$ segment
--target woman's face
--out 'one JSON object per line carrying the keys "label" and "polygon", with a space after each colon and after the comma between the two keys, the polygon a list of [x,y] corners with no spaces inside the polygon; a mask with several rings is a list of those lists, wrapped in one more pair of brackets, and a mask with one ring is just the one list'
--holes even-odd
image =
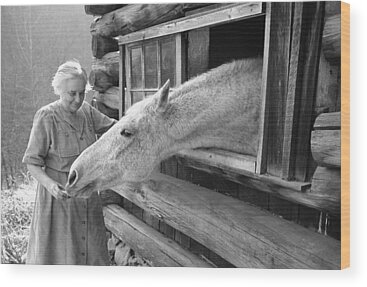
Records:
{"label": "woman's face", "polygon": [[60,96],[61,103],[63,107],[65,110],[73,113],[77,111],[81,106],[84,100],[85,96],[85,88],[86,84],[83,79],[77,78],[73,78],[65,80],[64,87],[64,91]]}

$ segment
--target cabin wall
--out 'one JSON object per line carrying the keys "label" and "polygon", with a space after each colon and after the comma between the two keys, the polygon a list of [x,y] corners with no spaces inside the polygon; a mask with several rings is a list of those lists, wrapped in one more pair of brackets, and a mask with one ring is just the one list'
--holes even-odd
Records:
{"label": "cabin wall", "polygon": [[[286,200],[268,192],[250,187],[203,170],[194,167],[184,158],[177,155],[161,163],[159,171],[164,174],[193,183],[219,193],[226,195],[268,211],[277,216],[298,224],[311,230],[331,237],[340,240],[340,216],[327,213],[299,204]],[[262,57],[264,53],[266,15],[262,15],[237,22],[192,30],[184,33],[182,38],[184,50],[182,52],[182,80],[184,81],[215,67],[232,60],[250,57]],[[117,204],[153,228],[192,252],[219,267],[233,267],[233,265],[195,240],[182,233],[155,216],[126,199],[122,197]],[[314,110],[314,118],[321,111],[340,111],[340,70],[338,62],[328,60],[321,50]],[[269,147],[268,164],[268,172],[274,176],[282,178],[283,145],[274,145]],[[270,129],[272,133],[270,137],[278,137],[279,142],[283,144],[286,101],[286,90],[279,92],[279,96],[285,98],[281,101],[273,99],[276,109],[279,129]],[[310,181],[317,164],[313,161],[310,153],[307,153],[308,168],[301,177],[300,181]],[[293,18],[289,4],[284,4],[283,8],[276,11],[287,18],[282,17],[284,25],[291,25]],[[290,50],[284,50],[284,57],[279,60],[283,64],[290,60]],[[290,31],[286,32],[290,36],[278,40],[285,41],[287,45],[291,45],[291,36]],[[287,73],[284,78],[288,79],[288,66],[284,69]],[[285,43],[279,42],[278,50]],[[272,162],[272,155],[279,156]],[[127,76],[120,71],[120,77]],[[121,55],[123,63],[125,55]],[[120,83],[126,83],[124,78]],[[285,82],[284,89],[288,88]],[[283,31],[280,26],[279,31]],[[119,88],[124,90],[124,86]],[[313,104],[313,100],[308,102]]]}

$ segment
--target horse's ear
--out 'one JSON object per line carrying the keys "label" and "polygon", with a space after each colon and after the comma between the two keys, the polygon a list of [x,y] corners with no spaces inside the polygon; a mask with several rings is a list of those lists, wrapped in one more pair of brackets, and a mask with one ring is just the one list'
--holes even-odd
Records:
{"label": "horse's ear", "polygon": [[157,111],[162,113],[163,112],[165,111],[168,105],[168,98],[170,86],[170,81],[169,78],[166,82],[160,89],[157,93],[158,93],[159,100],[158,102]]}

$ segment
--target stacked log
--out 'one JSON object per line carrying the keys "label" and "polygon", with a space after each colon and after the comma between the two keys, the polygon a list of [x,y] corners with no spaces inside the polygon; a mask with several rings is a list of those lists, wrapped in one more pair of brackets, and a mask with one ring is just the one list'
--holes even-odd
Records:
{"label": "stacked log", "polygon": [[86,5],[84,6],[85,10],[85,13],[89,15],[102,15],[110,12],[123,7],[127,5],[128,4],[116,4],[114,5]]}
{"label": "stacked log", "polygon": [[312,179],[311,193],[319,195],[321,199],[327,200],[330,204],[330,212],[336,214],[340,214],[341,182],[341,173],[340,169],[341,165],[341,144],[340,129],[341,123],[340,112],[335,112],[333,113],[323,113],[316,118],[311,138],[311,147],[312,155],[318,166],[317,167]]}
{"label": "stacked log", "polygon": [[325,5],[325,21],[323,34],[322,45],[323,50],[325,57],[329,62],[337,64],[340,62],[341,42],[341,9],[340,2],[334,1],[327,1]]}

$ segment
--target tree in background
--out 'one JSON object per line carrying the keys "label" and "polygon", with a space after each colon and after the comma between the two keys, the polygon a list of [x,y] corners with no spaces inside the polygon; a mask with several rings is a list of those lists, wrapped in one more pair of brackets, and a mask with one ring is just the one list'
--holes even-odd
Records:
{"label": "tree in background", "polygon": [[84,13],[84,7],[80,5],[44,5],[42,6],[5,6],[1,7],[1,123],[1,161],[2,187],[10,185],[9,179],[13,179],[25,172],[25,168],[22,164],[21,160],[27,144],[34,114],[40,107],[57,99],[51,88],[51,80],[58,66],[67,60],[75,58],[79,60],[83,66],[89,69],[92,58],[90,43],[91,39],[89,27],[92,18]]}

